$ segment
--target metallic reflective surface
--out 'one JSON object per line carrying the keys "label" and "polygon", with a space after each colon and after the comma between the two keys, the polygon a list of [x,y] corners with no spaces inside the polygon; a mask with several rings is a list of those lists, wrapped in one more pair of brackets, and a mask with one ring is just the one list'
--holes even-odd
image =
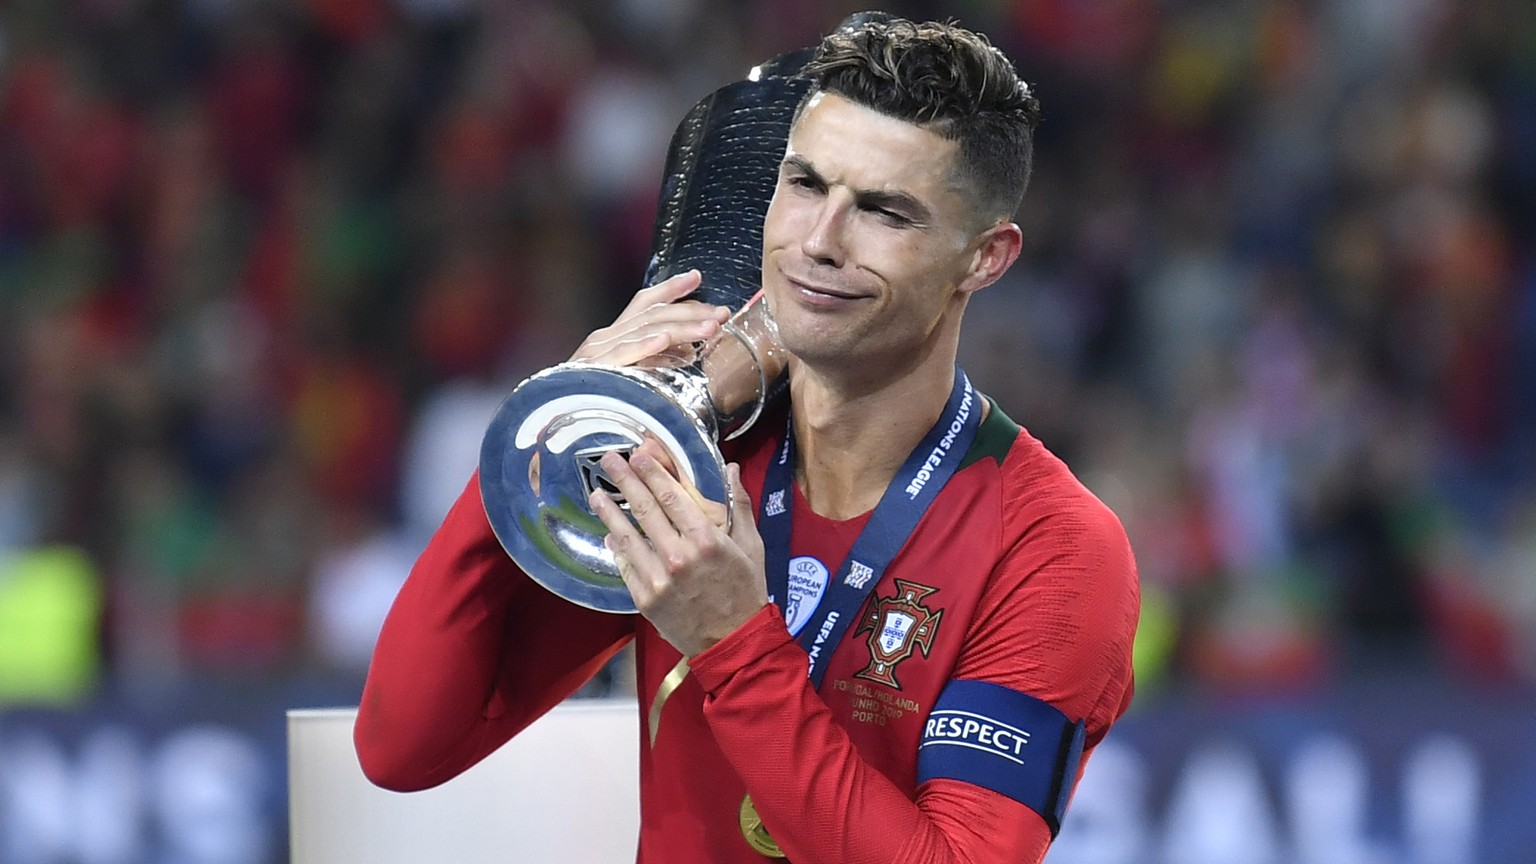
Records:
{"label": "metallic reflective surface", "polygon": [[647,436],[655,437],[671,453],[682,474],[710,499],[726,500],[725,464],[715,443],[713,423],[698,413],[708,401],[697,376],[682,376],[671,370],[651,370],[572,363],[542,371],[518,386],[498,410],[483,440],[480,461],[481,494],[490,525],[504,548],[533,579],[571,602],[608,612],[634,612],[633,604],[603,539],[608,532],[586,502],[593,489],[612,490],[596,461],[604,452],[633,450]]}

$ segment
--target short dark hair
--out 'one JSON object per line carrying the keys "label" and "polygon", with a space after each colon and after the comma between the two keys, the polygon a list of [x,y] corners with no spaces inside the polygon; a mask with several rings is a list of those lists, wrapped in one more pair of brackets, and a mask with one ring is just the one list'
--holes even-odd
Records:
{"label": "short dark hair", "polygon": [[819,92],[829,92],[892,117],[919,125],[959,144],[957,166],[978,195],[978,207],[985,219],[1012,218],[1020,204],[1032,170],[1032,134],[1040,118],[1040,105],[1028,84],[1021,80],[1012,62],[983,35],[946,22],[915,23],[905,19],[882,16],[836,30],[823,40],[801,74],[812,81],[807,100]]}

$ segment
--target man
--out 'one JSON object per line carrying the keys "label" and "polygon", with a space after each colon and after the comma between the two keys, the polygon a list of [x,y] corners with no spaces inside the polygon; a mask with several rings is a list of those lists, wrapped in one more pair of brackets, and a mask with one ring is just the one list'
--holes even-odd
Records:
{"label": "man", "polygon": [[[557,599],[517,571],[489,531],[473,479],[407,580],[382,632],[356,724],[363,770],[378,784],[403,790],[433,786],[474,764],[578,687],[624,644],[635,639],[643,730],[641,862],[735,862],[782,856],[796,862],[1016,862],[1042,859],[1086,757],[1131,700],[1130,654],[1139,601],[1133,560],[1120,522],[1035,440],[972,388],[955,366],[960,324],[968,296],[996,281],[1020,254],[1021,230],[1010,221],[1026,186],[1038,105],[1009,62],[980,36],[950,25],[875,22],[828,37],[807,69],[813,84],[795,119],[764,228],[763,287],[790,358],[790,403],[731,450],[734,517],[681,483],[651,444],[602,463],[630,503],[634,524],[605,494],[592,497],[640,616],[608,616]],[[682,300],[699,280],[690,272],[641,291],[613,325],[591,334],[574,358],[622,365],[714,334],[725,311]]]}

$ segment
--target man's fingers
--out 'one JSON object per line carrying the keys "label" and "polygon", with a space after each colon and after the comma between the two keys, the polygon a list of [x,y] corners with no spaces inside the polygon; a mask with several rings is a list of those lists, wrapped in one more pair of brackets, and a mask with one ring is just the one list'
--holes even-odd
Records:
{"label": "man's fingers", "polygon": [[[677,479],[654,453],[659,444],[645,441],[630,456],[627,463],[615,453],[604,455],[602,463],[604,470],[626,496],[632,514],[663,560],[668,561],[687,556],[686,547],[713,544],[717,530],[726,525],[724,505],[707,500],[691,483]],[[691,539],[685,542],[680,539],[684,536]]]}
{"label": "man's fingers", "polygon": [[674,531],[681,534],[706,533],[724,522],[722,506],[706,499],[691,482],[677,478],[652,452],[657,445],[648,448],[643,444],[630,457],[629,464],[643,480]]}
{"label": "man's fingers", "polygon": [[727,510],[725,505],[707,498],[691,479],[680,470],[671,453],[656,439],[648,435],[635,452],[655,459],[666,473],[673,477],[692,499],[697,507],[704,513],[710,523],[722,528],[728,527]]}
{"label": "man's fingers", "polygon": [[662,354],[674,347],[688,341],[686,334],[671,330],[648,330],[624,333],[613,338],[584,347],[571,359],[602,363],[612,366],[630,366],[648,358]]}
{"label": "man's fingers", "polygon": [[720,322],[729,317],[729,311],[727,307],[713,305],[695,300],[687,300],[664,303],[652,304],[620,317],[608,330],[620,329],[627,325],[681,323],[706,320]]}
{"label": "man's fingers", "polygon": [[684,300],[700,286],[701,276],[697,270],[690,270],[638,291],[612,325],[597,330],[590,334],[569,358],[573,361],[596,362],[617,366],[628,366],[714,337],[731,314],[731,309],[694,300]]}
{"label": "man's fingers", "polygon": [[662,497],[676,497],[678,491],[654,490],[650,485],[651,476],[642,477],[636,469],[642,466],[636,462],[654,467],[654,473],[665,474],[653,460],[634,455],[627,461],[616,452],[611,451],[602,457],[600,464],[606,474],[623,494],[629,505],[629,512],[652,545],[665,557],[679,532],[670,519],[665,505],[658,499]]}
{"label": "man's fingers", "polygon": [[714,337],[730,314],[727,308],[691,301],[650,306],[632,315],[627,313],[612,325],[593,332],[570,359],[606,363],[612,365],[629,365],[679,346],[686,346]]}
{"label": "man's fingers", "polygon": [[753,524],[755,517],[753,511],[753,504],[741,478],[739,463],[730,463],[727,467],[727,477],[730,488],[730,495],[732,515],[734,521],[739,524]]}
{"label": "man's fingers", "polygon": [[654,305],[669,303],[681,299],[696,290],[703,280],[698,269],[692,269],[659,282],[638,291],[620,316],[620,320]]}
{"label": "man's fingers", "polygon": [[730,463],[726,468],[731,491],[730,495],[732,520],[730,531],[732,539],[756,557],[761,559],[762,539],[757,530],[752,500],[745,487],[743,482],[739,463]]}
{"label": "man's fingers", "polygon": [[642,564],[653,569],[656,561],[655,551],[646,540],[635,528],[625,513],[606,493],[599,490],[589,495],[589,504],[608,529],[608,534],[604,539],[604,544],[613,555],[620,574],[637,606],[642,606],[655,590],[641,574]]}
{"label": "man's fingers", "polygon": [[681,479],[682,475],[672,455],[666,448],[654,435],[647,433],[634,452],[641,453],[652,457],[669,473],[673,476]]}

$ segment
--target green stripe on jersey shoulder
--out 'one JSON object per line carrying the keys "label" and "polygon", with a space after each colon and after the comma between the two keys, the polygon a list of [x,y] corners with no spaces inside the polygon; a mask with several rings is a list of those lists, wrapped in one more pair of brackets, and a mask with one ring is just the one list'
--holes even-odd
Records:
{"label": "green stripe on jersey shoulder", "polygon": [[990,411],[978,430],[975,438],[957,470],[962,470],[985,458],[991,457],[998,465],[1002,464],[1021,430],[1020,425],[1006,415],[991,397],[986,397],[990,407]]}

